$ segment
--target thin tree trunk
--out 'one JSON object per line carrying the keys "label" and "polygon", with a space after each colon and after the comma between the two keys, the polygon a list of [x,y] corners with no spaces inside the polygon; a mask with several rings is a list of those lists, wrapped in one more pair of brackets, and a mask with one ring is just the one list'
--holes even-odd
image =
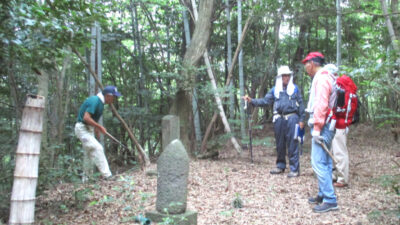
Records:
{"label": "thin tree trunk", "polygon": [[209,136],[211,132],[212,127],[216,120],[218,116],[218,113],[214,113],[213,117],[212,117],[211,121],[207,127],[206,131],[205,132],[203,140],[201,146],[201,151],[203,154],[206,150],[206,146],[208,141]]}
{"label": "thin tree trunk", "polygon": [[391,21],[389,16],[387,7],[386,0],[380,0],[382,8],[385,18],[386,25],[388,30],[389,34],[392,44],[393,47],[396,52],[397,55],[400,55],[400,48],[397,42],[396,37],[395,31],[394,31],[392,22]]}
{"label": "thin tree trunk", "polygon": [[[226,64],[227,72],[227,77],[229,72],[230,71],[228,71],[231,66],[232,62],[232,45],[231,30],[231,26],[230,9],[229,0],[225,0],[225,5],[226,9],[225,9],[227,21],[227,29],[226,33],[227,43],[227,66]],[[229,99],[230,97],[229,104],[229,114],[231,118],[235,118],[235,94],[233,81],[232,80],[229,84]]]}
{"label": "thin tree trunk", "polygon": [[397,36],[397,40],[400,40],[400,23],[399,8],[399,4],[398,0],[391,0],[391,9],[393,21],[393,28],[396,35]]}
{"label": "thin tree trunk", "polygon": [[[137,140],[127,124],[119,114],[113,104],[110,104],[113,113],[122,124],[123,126],[126,130],[127,131],[130,138],[135,145],[139,153],[139,159],[141,164],[141,168],[143,169],[149,165],[150,165],[150,162],[148,157],[143,149]],[[92,75],[95,79],[96,82],[101,89],[103,89],[103,86],[99,80],[97,79],[96,74],[90,67],[90,66],[86,61],[74,47],[71,47],[73,52],[76,54],[81,61],[89,70]]]}
{"label": "thin tree trunk", "polygon": [[[240,49],[238,61],[239,71],[239,82],[240,96],[244,96],[245,95],[244,91],[244,87],[243,60],[243,50],[241,47]],[[240,114],[241,124],[241,135],[244,139],[247,135],[246,130],[246,119],[244,109],[244,101],[241,97],[240,99],[239,110]],[[242,13],[241,0],[238,0],[238,46],[241,40],[242,24]]]}
{"label": "thin tree trunk", "polygon": [[[192,107],[194,119],[194,123],[196,142],[196,147],[197,149],[197,144],[201,142],[201,132],[200,121],[198,105],[198,98],[196,88],[197,87],[193,87],[192,103]],[[189,23],[186,11],[188,10],[184,8],[183,12],[184,29],[186,44],[186,49],[189,45],[190,43],[190,30]]]}
{"label": "thin tree trunk", "polygon": [[[132,29],[134,40],[135,52],[137,53],[137,57],[139,62],[139,77],[138,90],[139,88],[138,102],[139,106],[147,111],[148,111],[148,109],[147,98],[142,94],[146,88],[145,87],[144,82],[145,84],[144,69],[143,60],[141,48],[141,36],[138,23],[137,6],[132,0],[130,0],[131,13],[132,25]],[[145,137],[145,127],[144,120],[141,118],[139,120],[139,125],[141,145],[145,145],[146,138]],[[139,117],[142,117],[141,114]]]}
{"label": "thin tree trunk", "polygon": [[[48,101],[49,85],[49,77],[50,77],[49,73],[54,73],[53,69],[51,72],[44,70],[40,70],[40,75],[37,75],[38,81],[38,95],[43,96],[44,105],[48,105],[49,99]],[[46,112],[44,112],[43,117],[44,124],[41,135],[41,143],[44,153],[42,156],[51,158],[51,154],[53,154],[51,150],[49,152],[49,142],[48,144],[49,137],[48,126],[47,128],[48,120],[48,116]],[[49,165],[53,165],[51,159],[50,159],[49,163],[51,164]]]}
{"label": "thin tree trunk", "polygon": [[336,45],[337,49],[337,66],[340,70],[341,62],[341,11],[340,0],[336,0],[337,19],[337,47]]}

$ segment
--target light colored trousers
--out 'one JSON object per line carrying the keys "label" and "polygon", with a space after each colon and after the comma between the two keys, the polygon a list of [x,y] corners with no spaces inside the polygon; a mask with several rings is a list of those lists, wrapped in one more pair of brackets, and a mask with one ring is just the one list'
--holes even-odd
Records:
{"label": "light colored trousers", "polygon": [[[107,160],[104,153],[104,149],[102,145],[98,142],[94,135],[94,127],[85,124],[81,122],[77,122],[75,125],[75,133],[82,143],[85,154],[89,159],[93,161],[104,178],[112,176]],[[89,175],[90,164],[88,165],[84,165],[84,169],[85,175]],[[87,164],[85,161],[84,164]]]}
{"label": "light colored trousers", "polygon": [[332,151],[334,156],[337,161],[336,169],[342,173],[336,173],[337,181],[339,183],[348,184],[349,180],[349,157],[348,153],[347,144],[346,129],[336,129],[336,133],[332,142]]}

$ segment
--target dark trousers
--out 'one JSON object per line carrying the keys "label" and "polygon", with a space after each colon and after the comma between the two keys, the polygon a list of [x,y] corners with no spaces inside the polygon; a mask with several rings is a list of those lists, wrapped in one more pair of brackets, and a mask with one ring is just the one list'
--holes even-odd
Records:
{"label": "dark trousers", "polygon": [[299,171],[299,165],[300,167],[299,158],[299,145],[298,141],[295,141],[294,138],[295,128],[299,121],[299,117],[296,113],[287,118],[287,120],[282,116],[276,119],[274,123],[275,139],[276,142],[277,156],[276,164],[277,168],[284,169],[286,168],[286,149],[288,149],[288,155],[290,171],[297,172]]}

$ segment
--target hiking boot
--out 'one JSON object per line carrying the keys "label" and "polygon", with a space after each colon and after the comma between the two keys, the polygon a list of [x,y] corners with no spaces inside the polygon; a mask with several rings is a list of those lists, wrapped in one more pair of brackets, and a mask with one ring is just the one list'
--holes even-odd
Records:
{"label": "hiking boot", "polygon": [[315,197],[310,197],[308,200],[309,203],[314,204],[318,204],[322,203],[323,199],[323,197],[319,196]]}
{"label": "hiking boot", "polygon": [[348,186],[349,185],[345,183],[335,182],[333,184],[334,187],[343,188]]}
{"label": "hiking boot", "polygon": [[319,213],[321,213],[330,211],[334,211],[339,209],[337,205],[337,203],[328,203],[324,202],[324,203],[318,205],[313,208],[313,211]]}
{"label": "hiking boot", "polygon": [[276,168],[275,168],[269,172],[271,173],[269,174],[279,174],[284,173],[284,169]]}
{"label": "hiking boot", "polygon": [[287,177],[289,178],[298,177],[299,176],[299,172],[294,172],[292,171],[288,173]]}

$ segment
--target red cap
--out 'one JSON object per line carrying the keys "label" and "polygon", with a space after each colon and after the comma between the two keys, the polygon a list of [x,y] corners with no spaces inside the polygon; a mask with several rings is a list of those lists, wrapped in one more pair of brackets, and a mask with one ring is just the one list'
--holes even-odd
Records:
{"label": "red cap", "polygon": [[324,55],[322,53],[318,52],[310,52],[302,61],[303,65],[304,64],[308,63],[306,62],[314,58],[318,57],[324,59]]}

